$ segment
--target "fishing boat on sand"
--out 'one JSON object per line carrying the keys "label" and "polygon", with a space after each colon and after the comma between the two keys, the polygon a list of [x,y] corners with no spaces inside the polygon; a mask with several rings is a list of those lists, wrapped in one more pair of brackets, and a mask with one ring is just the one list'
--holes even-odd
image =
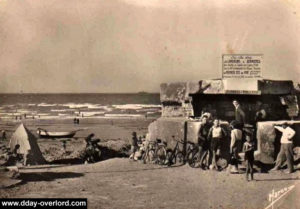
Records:
{"label": "fishing boat on sand", "polygon": [[37,130],[37,135],[38,133],[39,137],[44,138],[71,138],[75,135],[78,130],[72,131],[57,132],[55,131],[49,131],[39,128]]}

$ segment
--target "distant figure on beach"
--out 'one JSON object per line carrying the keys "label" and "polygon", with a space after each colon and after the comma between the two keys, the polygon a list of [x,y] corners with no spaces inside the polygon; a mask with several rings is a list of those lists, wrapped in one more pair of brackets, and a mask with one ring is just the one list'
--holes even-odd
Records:
{"label": "distant figure on beach", "polygon": [[244,160],[246,165],[246,180],[249,181],[249,173],[251,178],[250,180],[252,180],[254,179],[253,175],[254,171],[253,172],[254,156],[254,152],[255,146],[253,140],[253,135],[248,132],[245,133],[246,137],[246,141],[243,146],[243,151],[245,154]]}
{"label": "distant figure on beach", "polygon": [[63,145],[63,150],[65,153],[66,149],[66,140],[64,140],[62,141]]}
{"label": "distant figure on beach", "polygon": [[132,132],[131,145],[131,152],[130,159],[134,159],[134,155],[135,153],[138,149],[138,141],[137,134],[136,132]]}
{"label": "distant figure on beach", "polygon": [[84,114],[82,113],[81,115],[83,119],[84,115]]}
{"label": "distant figure on beach", "polygon": [[74,125],[75,124],[79,124],[79,122],[80,122],[78,118],[75,117],[73,120]]}
{"label": "distant figure on beach", "polygon": [[27,119],[27,115],[25,113],[24,115],[24,119]]}
{"label": "distant figure on beach", "polygon": [[8,139],[6,137],[6,131],[4,130],[1,131],[2,135],[2,140]]}
{"label": "distant figure on beach", "polygon": [[286,173],[291,173],[294,171],[293,162],[293,142],[292,140],[296,132],[286,123],[283,123],[282,126],[279,126],[274,124],[274,128],[281,132],[282,134],[280,142],[281,142],[280,152],[279,152],[277,157],[275,167],[270,171],[279,170],[283,163],[285,159],[287,160],[288,170]]}

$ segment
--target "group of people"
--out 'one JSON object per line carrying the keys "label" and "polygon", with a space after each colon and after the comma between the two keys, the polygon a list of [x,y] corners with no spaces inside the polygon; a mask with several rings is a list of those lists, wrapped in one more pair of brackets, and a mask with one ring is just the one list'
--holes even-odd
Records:
{"label": "group of people", "polygon": [[20,145],[18,144],[16,144],[13,150],[9,150],[11,149],[5,147],[6,150],[5,150],[4,154],[2,154],[1,153],[0,158],[4,159],[4,162],[6,162],[2,165],[7,166],[12,166],[17,164],[21,164],[25,166],[28,165],[28,160],[30,152],[24,153],[26,154],[21,154],[19,153]]}
{"label": "group of people", "polygon": [[[256,142],[254,134],[256,131],[256,126],[250,126],[246,127],[246,115],[238,101],[234,99],[233,104],[235,108],[235,120],[230,123],[230,129],[231,127],[230,136],[231,139],[230,144],[230,164],[228,169],[232,173],[238,173],[238,165],[241,158],[239,154],[240,152],[244,152],[244,159],[246,167],[246,179],[249,180],[249,174],[252,181],[253,179],[254,152],[256,148]],[[202,114],[201,119],[202,124],[199,131],[198,136],[199,156],[204,149],[209,150],[212,156],[210,167],[212,169],[218,169],[216,161],[217,158],[220,154],[222,143],[227,134],[220,125],[219,119],[214,119],[212,127],[209,122],[211,119],[211,114],[206,112]],[[274,125],[274,128],[282,133],[281,142],[281,148],[276,160],[275,167],[271,170],[279,170],[285,159],[287,160],[288,170],[286,173],[293,173],[293,146],[292,139],[296,132],[286,123],[280,125]],[[257,111],[255,115],[255,121],[257,122],[266,120],[267,114],[260,101],[257,101]]]}
{"label": "group of people", "polygon": [[129,158],[134,160],[138,160],[143,155],[140,153],[146,150],[147,143],[146,142],[146,136],[140,136],[138,137],[136,132],[132,132],[132,136],[130,140],[131,149],[130,150],[130,154]]}
{"label": "group of people", "polygon": [[90,163],[92,163],[97,162],[101,160],[101,148],[98,143],[100,142],[100,139],[95,139],[92,137],[96,136],[92,133],[85,138],[86,144],[85,150],[84,151],[83,156],[82,156],[85,163],[85,164]]}
{"label": "group of people", "polygon": [[[15,120],[22,120],[23,118],[26,119],[35,119],[35,116],[33,115],[29,117],[27,116],[29,115],[25,114],[23,115],[17,115],[15,116]],[[40,118],[40,114],[38,117]]]}
{"label": "group of people", "polygon": [[[219,170],[217,163],[221,153],[221,147],[223,147],[225,140],[229,133],[230,139],[230,147],[229,152],[230,158],[228,170],[232,173],[238,173],[238,165],[242,159],[242,155],[246,169],[246,179],[247,181],[255,179],[253,175],[254,171],[253,167],[254,163],[254,154],[257,147],[255,134],[257,130],[256,123],[260,121],[265,121],[267,118],[267,112],[260,101],[256,101],[256,111],[254,117],[255,124],[248,124],[246,121],[246,115],[240,104],[236,99],[232,103],[235,109],[235,120],[231,121],[230,126],[230,132],[224,130],[220,123],[220,119],[216,118],[213,118],[212,113],[204,109],[207,111],[202,112],[201,121],[201,125],[198,134],[198,140],[199,156],[201,156],[204,151],[208,150],[211,156],[208,167],[213,170]],[[275,166],[271,171],[280,169],[285,160],[287,161],[288,169],[287,173],[291,173],[294,171],[293,166],[293,144],[292,140],[296,132],[286,123],[280,125],[278,124],[273,125],[275,129],[282,133],[281,140],[281,146],[280,151],[277,157]],[[130,158],[135,159],[137,158],[136,154],[139,149],[143,145],[145,140],[142,137],[138,138],[136,132],[133,131],[131,141],[131,153]]]}
{"label": "group of people", "polygon": [[75,117],[73,120],[74,125],[75,124],[79,124],[80,122],[80,120],[79,119]]}
{"label": "group of people", "polygon": [[[287,161],[288,169],[285,173],[290,173],[294,172],[293,157],[293,138],[296,133],[294,129],[290,127],[288,123],[284,122],[283,124],[273,124],[274,128],[281,133],[281,137],[280,141],[281,145],[280,150],[277,156],[275,166],[271,171],[279,170],[285,161]],[[243,150],[245,153],[245,159],[248,163],[247,172],[249,167],[251,173],[253,173],[254,149],[253,134],[248,135],[246,131],[246,139],[247,141],[244,145]],[[267,119],[267,112],[263,107],[262,102],[258,101],[256,102],[257,108],[255,116],[255,122],[264,121]],[[236,119],[242,126],[245,122],[245,114],[240,105],[238,101],[234,100],[233,104],[235,107],[235,113]],[[257,127],[254,127],[255,132]],[[249,142],[252,141],[252,142],[249,146]]]}
{"label": "group of people", "polygon": [[[247,131],[243,129],[245,122],[245,114],[237,100],[233,100],[233,104],[235,108],[235,120],[230,123],[230,129],[231,127],[230,136],[231,140],[230,145],[230,164],[229,168],[230,172],[234,173],[238,172],[239,152],[244,151],[245,153],[245,157],[244,159],[247,166],[246,172],[248,181],[248,175],[250,174],[252,181],[253,177],[253,172],[254,152],[253,131],[246,129]],[[220,125],[220,120],[216,118],[213,120],[213,124],[210,126],[210,121],[212,120],[211,116],[208,112],[204,112],[201,117],[201,126],[198,135],[199,156],[201,156],[204,150],[208,150],[211,155],[211,162],[209,162],[209,168],[217,170],[219,169],[217,165],[217,159],[220,155],[222,146],[224,141],[227,136],[228,132],[223,129]],[[246,141],[243,145],[243,139]]]}

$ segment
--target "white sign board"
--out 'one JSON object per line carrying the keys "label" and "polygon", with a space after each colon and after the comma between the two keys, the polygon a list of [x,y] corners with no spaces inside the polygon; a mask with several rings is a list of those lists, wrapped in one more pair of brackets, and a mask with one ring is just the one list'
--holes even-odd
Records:
{"label": "white sign board", "polygon": [[258,81],[257,79],[249,78],[244,78],[243,77],[242,82],[240,78],[230,78],[226,79],[223,79],[223,82],[225,94],[241,94],[256,95],[260,95],[261,93],[258,88]]}
{"label": "white sign board", "polygon": [[261,54],[230,54],[223,55],[222,77],[225,78],[253,78],[257,79],[262,77],[262,69],[263,55]]}

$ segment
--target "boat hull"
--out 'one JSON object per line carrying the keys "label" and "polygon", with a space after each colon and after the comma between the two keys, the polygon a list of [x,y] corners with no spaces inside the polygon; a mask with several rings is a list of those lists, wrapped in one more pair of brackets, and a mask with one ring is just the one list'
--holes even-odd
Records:
{"label": "boat hull", "polygon": [[72,138],[76,133],[75,131],[69,132],[50,132],[42,130],[37,130],[37,134],[38,134],[40,138]]}

